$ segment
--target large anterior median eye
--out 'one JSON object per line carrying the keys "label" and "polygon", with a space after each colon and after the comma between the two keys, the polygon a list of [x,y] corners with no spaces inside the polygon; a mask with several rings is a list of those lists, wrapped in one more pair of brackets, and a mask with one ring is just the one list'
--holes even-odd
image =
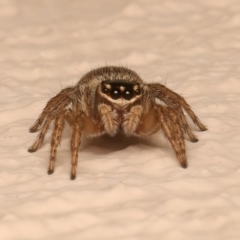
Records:
{"label": "large anterior median eye", "polygon": [[115,100],[120,98],[121,97],[121,93],[120,89],[116,88],[112,88],[114,89],[111,89],[110,96],[111,94],[111,98]]}
{"label": "large anterior median eye", "polygon": [[132,99],[133,95],[133,90],[129,88],[127,88],[123,93],[123,98],[127,100],[128,100]]}

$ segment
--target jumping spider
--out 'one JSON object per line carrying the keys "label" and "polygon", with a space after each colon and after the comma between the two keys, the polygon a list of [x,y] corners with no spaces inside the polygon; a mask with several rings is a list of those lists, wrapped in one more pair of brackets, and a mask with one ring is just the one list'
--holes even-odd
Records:
{"label": "jumping spider", "polygon": [[197,142],[198,140],[191,130],[183,111],[184,110],[201,131],[207,130],[188,105],[184,98],[159,83],[153,83],[147,84],[132,70],[122,67],[108,66],[95,69],[85,74],[75,86],[66,88],[54,97],[49,100],[43,111],[35,123],[30,129],[30,132],[36,132],[40,127],[40,133],[35,142],[28,151],[33,152],[37,150],[41,145],[51,122],[54,121],[54,129],[52,135],[50,154],[50,160],[48,174],[54,173],[54,166],[57,148],[60,143],[62,132],[64,127],[65,119],[72,128],[71,145],[71,180],[75,179],[77,166],[78,153],[81,143],[81,137],[83,133],[88,136],[97,137],[104,134],[112,136],[120,132],[128,136],[148,137],[161,129],[166,137],[169,141],[183,169],[187,167],[184,133],[187,134],[192,142]]}

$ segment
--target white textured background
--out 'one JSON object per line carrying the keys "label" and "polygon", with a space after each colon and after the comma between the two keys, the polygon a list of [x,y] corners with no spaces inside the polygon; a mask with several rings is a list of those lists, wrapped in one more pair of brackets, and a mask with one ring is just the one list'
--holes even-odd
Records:
{"label": "white textured background", "polygon": [[[240,0],[195,0],[191,1],[183,0],[123,0],[119,1],[99,0],[80,1],[74,0],[43,0],[39,1],[25,0],[0,0],[0,240],[48,239],[53,240],[139,240],[183,240],[225,240],[240,239],[240,24]],[[180,168],[171,148],[161,134],[157,134],[150,139],[143,141],[121,137],[112,139],[105,137],[91,141],[86,140],[79,155],[78,175],[75,181],[69,181],[70,161],[69,141],[70,127],[65,128],[61,146],[58,150],[57,164],[55,173],[49,177],[46,173],[49,159],[50,131],[41,149],[31,155],[27,150],[38,134],[30,134],[28,130],[50,97],[59,92],[65,86],[75,84],[82,75],[93,68],[112,64],[128,66],[138,72],[145,81],[163,83],[186,98],[195,112],[210,129],[206,132],[195,132],[200,140],[197,144],[187,141],[187,150],[189,166],[187,170]]]}

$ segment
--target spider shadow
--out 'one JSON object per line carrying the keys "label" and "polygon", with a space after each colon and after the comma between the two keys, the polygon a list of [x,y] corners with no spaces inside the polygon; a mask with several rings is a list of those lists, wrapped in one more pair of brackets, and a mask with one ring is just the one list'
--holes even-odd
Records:
{"label": "spider shadow", "polygon": [[[112,137],[106,134],[99,137],[88,137],[83,134],[82,137],[82,141],[80,151],[86,153],[93,153],[99,155],[103,155],[116,152],[121,151],[133,146],[139,146],[139,150],[142,149],[146,149],[149,147],[153,149],[160,149],[165,152],[172,153],[173,155],[172,149],[170,144],[164,136],[161,131],[160,131],[148,137],[142,138],[135,136],[127,136],[122,133],[119,133]],[[67,125],[63,131],[62,137],[66,142],[71,136],[71,127]]]}
{"label": "spider shadow", "polygon": [[[128,148],[132,146],[139,146],[139,150],[144,149],[148,149],[149,146],[153,150],[161,149],[161,151],[167,152],[172,155],[174,155],[173,151],[170,144],[164,136],[162,132],[160,131],[146,138],[141,138],[134,136],[126,136],[122,133],[118,133],[118,134],[112,137],[108,135],[103,135],[99,137],[93,137],[95,138],[88,137],[84,135],[82,137],[82,141],[80,149],[81,152],[89,153],[93,153],[97,155],[103,155],[116,152],[121,151]],[[71,136],[71,128],[67,123],[64,129],[62,135],[62,139],[63,145],[58,147],[69,151],[70,140]],[[48,139],[44,141],[43,146],[48,145],[51,138],[50,133],[48,133],[46,139]],[[59,148],[58,154],[66,156]],[[185,140],[190,141],[186,137]]]}
{"label": "spider shadow", "polygon": [[134,147],[139,148],[139,152],[140,151],[144,149],[161,149],[165,152],[167,151],[171,152],[171,148],[167,142],[165,141],[164,137],[160,138],[154,135],[148,138],[141,138],[133,136],[128,137],[121,133],[120,133],[113,137],[112,137],[108,135],[104,135],[100,137],[94,138],[89,138],[85,137],[83,138],[83,142],[81,150],[82,151],[86,153],[91,153],[89,152],[99,155],[105,155],[111,153],[116,153],[116,152],[125,150],[129,148]]}

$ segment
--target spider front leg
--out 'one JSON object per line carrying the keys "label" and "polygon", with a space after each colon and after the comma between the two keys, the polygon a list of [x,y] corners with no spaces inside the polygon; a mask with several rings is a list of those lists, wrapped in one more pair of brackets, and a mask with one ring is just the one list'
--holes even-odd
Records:
{"label": "spider front leg", "polygon": [[190,107],[183,97],[172,91],[163,85],[158,83],[153,83],[155,84],[148,84],[148,85],[156,98],[164,102],[167,106],[176,110],[179,114],[180,122],[183,129],[188,135],[191,141],[193,142],[197,142],[198,140],[196,136],[193,133],[190,127],[184,114],[182,109],[184,109],[186,112],[190,117],[194,123],[198,126],[201,131],[206,131],[207,129],[206,127],[199,119],[191,109]]}
{"label": "spider front leg", "polygon": [[160,123],[160,127],[163,131],[164,135],[166,136],[175,152],[176,155],[180,163],[180,164],[183,168],[187,168],[186,148],[185,145],[184,137],[181,125],[179,121],[179,117],[177,112],[174,110],[167,107],[164,107],[160,105],[158,105],[156,109],[157,113],[158,122]]}

